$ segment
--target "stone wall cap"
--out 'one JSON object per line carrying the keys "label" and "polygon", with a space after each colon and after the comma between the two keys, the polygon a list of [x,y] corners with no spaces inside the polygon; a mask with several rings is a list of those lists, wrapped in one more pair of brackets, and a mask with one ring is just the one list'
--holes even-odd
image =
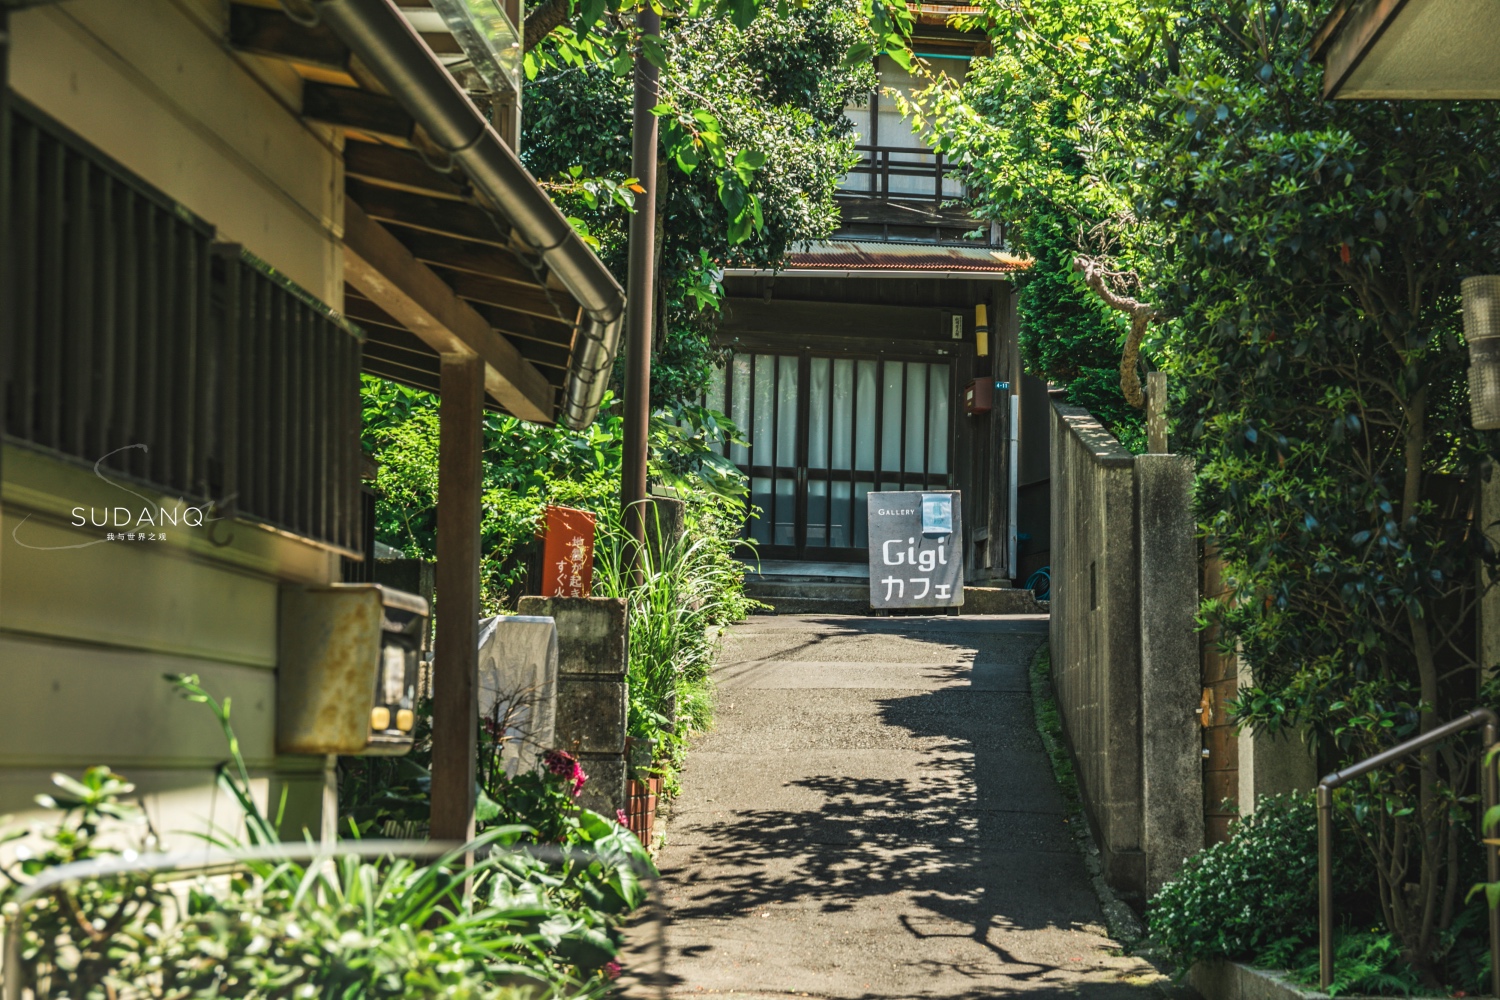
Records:
{"label": "stone wall cap", "polygon": [[1062,419],[1073,436],[1090,452],[1097,463],[1108,465],[1128,465],[1133,463],[1134,457],[1097,419],[1084,408],[1053,400],[1051,405],[1055,413]]}

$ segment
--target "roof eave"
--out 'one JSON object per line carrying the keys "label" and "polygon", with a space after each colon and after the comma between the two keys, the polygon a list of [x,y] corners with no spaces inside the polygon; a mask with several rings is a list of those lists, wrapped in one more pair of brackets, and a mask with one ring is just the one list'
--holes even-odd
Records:
{"label": "roof eave", "polygon": [[1310,54],[1324,63],[1323,97],[1328,100],[1338,99],[1340,90],[1401,11],[1408,0],[1340,0],[1314,35]]}
{"label": "roof eave", "polygon": [[593,421],[606,388],[624,319],[625,295],[618,283],[445,69],[390,0],[314,0],[316,12],[437,144],[448,152],[476,188],[508,217],[518,235],[529,244],[581,307],[574,334],[561,415],[562,422],[577,430]]}

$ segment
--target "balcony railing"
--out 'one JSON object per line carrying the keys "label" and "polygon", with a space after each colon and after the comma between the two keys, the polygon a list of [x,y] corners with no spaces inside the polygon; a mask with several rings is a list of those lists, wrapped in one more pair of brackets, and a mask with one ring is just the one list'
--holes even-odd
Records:
{"label": "balcony railing", "polygon": [[954,165],[941,153],[922,146],[904,147],[856,145],[855,149],[861,154],[861,160],[846,176],[840,193],[888,201],[929,202],[939,206],[943,201],[965,197],[966,188],[956,174]]}

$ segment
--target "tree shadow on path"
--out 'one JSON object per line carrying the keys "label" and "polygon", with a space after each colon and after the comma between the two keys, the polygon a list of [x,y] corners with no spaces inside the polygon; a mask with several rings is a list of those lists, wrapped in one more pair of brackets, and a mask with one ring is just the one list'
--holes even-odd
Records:
{"label": "tree shadow on path", "polygon": [[[863,708],[874,731],[860,736],[876,753],[841,754],[835,738],[804,737],[764,766],[789,775],[772,805],[733,801],[717,809],[692,807],[673,819],[663,881],[673,924],[670,972],[729,947],[776,954],[781,935],[787,940],[779,959],[790,969],[798,954],[836,966],[847,952],[855,963],[886,964],[893,971],[865,976],[849,972],[855,991],[809,995],[975,997],[1025,991],[1030,996],[1138,996],[1141,989],[1121,977],[1150,970],[1111,953],[1097,900],[1072,839],[1047,759],[1034,727],[1026,668],[1040,636],[946,626],[961,619],[876,620],[880,628],[840,630],[840,635],[886,633],[972,655],[972,664],[941,667],[940,686],[919,692],[867,690]],[[818,711],[804,691],[761,690],[734,695],[786,701],[789,711]],[[775,659],[804,659],[817,640],[788,644]],[[717,744],[733,743],[734,733],[717,736]]]}

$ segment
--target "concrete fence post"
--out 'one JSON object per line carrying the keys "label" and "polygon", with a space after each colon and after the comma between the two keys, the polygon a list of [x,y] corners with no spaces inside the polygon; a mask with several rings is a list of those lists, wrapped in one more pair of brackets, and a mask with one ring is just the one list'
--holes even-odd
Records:
{"label": "concrete fence post", "polygon": [[1198,559],[1191,497],[1194,475],[1194,463],[1184,455],[1148,454],[1135,456],[1136,534],[1139,541],[1142,784],[1144,839],[1147,846],[1147,890],[1151,893],[1173,875],[1186,857],[1204,846],[1201,749],[1199,641],[1194,621],[1198,600]]}
{"label": "concrete fence post", "polygon": [[579,804],[610,817],[627,805],[625,747],[628,708],[627,687],[628,624],[625,600],[599,597],[555,598],[522,597],[517,611],[523,615],[550,617],[556,621],[558,642],[558,681],[555,732],[556,747],[576,754],[588,776]]}

